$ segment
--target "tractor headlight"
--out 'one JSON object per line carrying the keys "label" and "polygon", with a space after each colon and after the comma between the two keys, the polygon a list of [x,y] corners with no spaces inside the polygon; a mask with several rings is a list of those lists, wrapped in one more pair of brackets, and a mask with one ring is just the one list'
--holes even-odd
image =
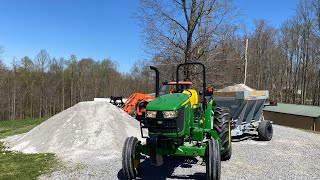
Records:
{"label": "tractor headlight", "polygon": [[164,118],[168,118],[169,119],[178,117],[178,111],[163,111],[163,116]]}
{"label": "tractor headlight", "polygon": [[147,111],[146,113],[146,117],[149,118],[156,118],[157,111]]}

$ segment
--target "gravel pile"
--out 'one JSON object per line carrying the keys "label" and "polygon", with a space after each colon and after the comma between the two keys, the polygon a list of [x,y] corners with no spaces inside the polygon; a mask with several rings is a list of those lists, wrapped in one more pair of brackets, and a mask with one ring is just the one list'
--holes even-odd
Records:
{"label": "gravel pile", "polygon": [[[3,140],[10,146],[12,150],[19,151],[26,153],[45,153],[50,152],[54,153],[64,161],[67,165],[72,164],[71,168],[77,167],[79,169],[92,165],[92,166],[103,164],[101,171],[107,173],[110,168],[109,174],[113,173],[122,167],[118,162],[120,160],[124,141],[129,136],[135,136],[140,137],[140,129],[139,122],[118,108],[107,102],[99,101],[92,101],[90,102],[82,102],[54,116],[33,129],[26,134],[9,137]],[[110,162],[116,163],[116,167]]]}
{"label": "gravel pile", "polygon": [[218,90],[218,92],[226,92],[241,91],[254,91],[256,90],[249,87],[244,84],[237,84],[235,85],[226,87],[222,89]]}

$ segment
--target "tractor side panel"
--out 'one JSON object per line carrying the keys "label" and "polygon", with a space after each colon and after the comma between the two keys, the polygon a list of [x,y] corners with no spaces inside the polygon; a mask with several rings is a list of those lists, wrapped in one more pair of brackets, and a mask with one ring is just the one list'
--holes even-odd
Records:
{"label": "tractor side panel", "polygon": [[192,107],[191,109],[191,103],[189,102],[185,105],[184,110],[184,120],[183,118],[184,124],[184,134],[189,134],[190,126],[191,124],[189,123],[192,123],[193,117],[193,112],[191,111]]}
{"label": "tractor side panel", "polygon": [[211,119],[212,114],[211,113],[213,105],[213,101],[211,99],[207,105],[207,107],[205,111],[205,115],[204,126],[203,125],[204,129],[208,129],[211,130],[212,128],[212,117]]}

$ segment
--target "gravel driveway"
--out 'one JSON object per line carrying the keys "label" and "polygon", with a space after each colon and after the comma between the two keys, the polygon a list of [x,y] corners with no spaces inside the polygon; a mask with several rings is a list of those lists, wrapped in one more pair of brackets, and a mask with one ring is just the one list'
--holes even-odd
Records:
{"label": "gravel driveway", "polygon": [[[290,128],[274,125],[274,137],[270,142],[266,142],[253,140],[246,140],[239,142],[233,142],[233,151],[232,158],[228,161],[222,163],[221,179],[250,179],[254,180],[263,179],[320,179],[320,134],[316,134]],[[140,179],[205,179],[205,167],[201,159],[180,157],[174,157],[172,158],[165,158],[165,163],[159,167],[149,166],[149,159],[143,160],[141,167]],[[86,164],[76,165],[68,161],[63,169],[40,179],[124,179],[121,168],[121,157],[118,158],[104,159],[100,161],[93,161],[89,159]]]}

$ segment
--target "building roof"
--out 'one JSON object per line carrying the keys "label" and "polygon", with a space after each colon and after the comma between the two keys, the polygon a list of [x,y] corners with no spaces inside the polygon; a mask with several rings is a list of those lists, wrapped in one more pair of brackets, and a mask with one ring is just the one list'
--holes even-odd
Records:
{"label": "building roof", "polygon": [[320,107],[318,106],[312,106],[302,105],[290,104],[278,103],[278,105],[276,106],[266,106],[264,109],[264,111],[266,111],[282,113],[294,115],[304,116],[316,118],[320,118]]}

